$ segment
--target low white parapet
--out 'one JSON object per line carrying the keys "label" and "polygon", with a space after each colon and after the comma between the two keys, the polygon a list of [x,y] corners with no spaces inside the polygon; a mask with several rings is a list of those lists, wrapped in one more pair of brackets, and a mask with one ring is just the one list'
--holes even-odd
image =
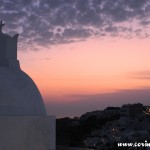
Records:
{"label": "low white parapet", "polygon": [[51,116],[0,116],[0,150],[55,150],[56,148],[56,122],[55,117]]}

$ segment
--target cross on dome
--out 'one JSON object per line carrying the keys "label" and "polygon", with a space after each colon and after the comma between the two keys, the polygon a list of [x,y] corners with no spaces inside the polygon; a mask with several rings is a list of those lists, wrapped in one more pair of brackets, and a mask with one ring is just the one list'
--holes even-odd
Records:
{"label": "cross on dome", "polygon": [[2,27],[5,26],[5,25],[1,19],[0,24],[0,32],[2,32]]}

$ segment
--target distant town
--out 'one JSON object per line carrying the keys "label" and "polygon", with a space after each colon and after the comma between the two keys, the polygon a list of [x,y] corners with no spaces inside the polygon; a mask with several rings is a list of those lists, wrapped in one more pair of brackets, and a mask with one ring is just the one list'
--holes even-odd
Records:
{"label": "distant town", "polygon": [[[123,142],[129,142],[129,143],[150,141],[150,107],[148,106],[144,106],[140,103],[135,103],[137,104],[125,104],[120,107],[108,107],[103,110],[98,110],[90,112],[88,112],[84,114],[80,117],[70,118],[66,117],[66,118],[57,119],[57,145],[63,146],[74,147],[90,148],[95,149],[105,150],[119,149],[118,145],[116,144]],[[126,147],[127,150],[130,147]]]}

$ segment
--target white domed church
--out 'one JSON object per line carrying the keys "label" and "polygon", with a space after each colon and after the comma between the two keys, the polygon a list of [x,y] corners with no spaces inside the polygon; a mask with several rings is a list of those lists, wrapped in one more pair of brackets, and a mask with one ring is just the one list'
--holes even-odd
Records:
{"label": "white domed church", "polygon": [[17,49],[18,33],[12,37],[2,32],[2,28],[4,25],[2,21],[0,23],[0,149],[7,150],[55,150],[55,117],[47,115],[43,101],[40,93],[36,85],[30,77],[24,72],[20,68],[19,60],[17,60]]}

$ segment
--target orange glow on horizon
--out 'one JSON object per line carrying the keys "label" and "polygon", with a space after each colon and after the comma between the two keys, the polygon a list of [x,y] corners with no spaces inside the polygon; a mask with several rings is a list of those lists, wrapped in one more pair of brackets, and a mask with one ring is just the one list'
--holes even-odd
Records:
{"label": "orange glow on horizon", "polygon": [[21,63],[21,67],[25,72],[31,76],[38,86],[40,90],[45,97],[52,96],[58,96],[77,93],[78,94],[85,94],[104,93],[111,92],[122,89],[131,89],[143,87],[149,87],[150,81],[132,78],[132,74],[130,75],[131,72],[135,72],[149,69],[150,60],[149,58],[150,54],[149,49],[149,40],[137,40],[139,39],[126,40],[124,39],[115,41],[105,40],[92,39],[92,40],[54,47],[54,46],[47,50],[47,49],[35,52],[36,51],[25,52],[19,51],[19,59]]}

